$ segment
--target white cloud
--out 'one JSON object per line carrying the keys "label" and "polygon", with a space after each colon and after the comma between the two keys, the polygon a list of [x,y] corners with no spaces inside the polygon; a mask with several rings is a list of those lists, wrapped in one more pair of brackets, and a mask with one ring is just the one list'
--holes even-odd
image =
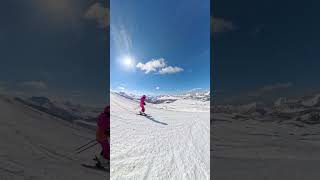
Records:
{"label": "white cloud", "polygon": [[156,90],[159,90],[161,88],[158,86],[157,85]]}
{"label": "white cloud", "polygon": [[162,68],[159,72],[161,74],[171,74],[181,72],[185,69],[178,67],[167,66],[169,67]]}
{"label": "white cloud", "polygon": [[100,28],[107,28],[109,25],[109,9],[104,7],[99,3],[97,2],[89,7],[85,13],[84,17],[87,19],[91,20],[95,20]]}
{"label": "white cloud", "polygon": [[158,73],[163,75],[166,74],[171,74],[181,72],[184,70],[183,68],[175,66],[176,67],[170,66],[168,66],[163,58],[159,58],[161,59],[153,59],[145,63],[143,63],[139,62],[136,66],[140,70],[145,72],[145,74],[152,72]]}
{"label": "white cloud", "polygon": [[146,75],[147,74],[151,72],[155,72],[160,68],[166,67],[166,64],[163,58],[159,58],[161,59],[156,59],[158,60],[153,59],[144,64],[144,63],[139,62],[136,66],[136,67],[142,71],[145,71]]}
{"label": "white cloud", "polygon": [[46,84],[47,83],[45,83],[42,81],[27,81],[20,83],[20,86],[28,88],[36,89],[40,90],[44,90],[48,88]]}
{"label": "white cloud", "polygon": [[120,89],[118,90],[125,90],[125,87],[120,86],[116,88]]}

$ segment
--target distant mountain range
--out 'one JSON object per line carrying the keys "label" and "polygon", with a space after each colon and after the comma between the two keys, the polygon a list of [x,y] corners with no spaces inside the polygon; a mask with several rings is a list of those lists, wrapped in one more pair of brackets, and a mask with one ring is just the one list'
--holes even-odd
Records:
{"label": "distant mountain range", "polygon": [[248,104],[238,105],[215,105],[211,107],[212,111],[217,114],[225,114],[232,115],[233,119],[247,120],[251,119],[271,121],[274,120],[281,121],[290,120],[296,122],[300,122],[304,124],[320,124],[320,93],[315,95],[311,96],[288,98],[283,97],[276,100],[273,104],[269,105],[263,103],[257,102],[253,102]]}
{"label": "distant mountain range", "polygon": [[51,100],[49,98],[45,97],[40,97],[35,96],[27,98],[16,97],[14,98],[15,100],[24,104],[30,107],[62,119],[67,121],[72,122],[76,120],[83,120],[89,122],[96,122],[96,119],[99,114],[103,111],[103,107],[94,107],[86,106],[78,104],[74,104],[68,101],[62,102]]}
{"label": "distant mountain range", "polygon": [[[196,90],[198,91],[191,91],[184,93],[176,95],[161,95],[153,96],[147,95],[146,100],[146,102],[156,104],[167,103],[171,103],[177,101],[175,100],[184,99],[190,99],[202,101],[210,101],[210,91],[202,91]],[[123,92],[113,92],[115,93],[126,98],[136,101],[139,101],[141,97],[141,95],[137,95],[133,93]]]}

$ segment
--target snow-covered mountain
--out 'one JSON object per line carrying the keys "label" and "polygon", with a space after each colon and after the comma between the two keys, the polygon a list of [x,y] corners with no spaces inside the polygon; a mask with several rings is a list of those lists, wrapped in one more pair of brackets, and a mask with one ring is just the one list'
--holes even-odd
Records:
{"label": "snow-covered mountain", "polygon": [[313,124],[320,123],[319,113],[320,111],[320,95],[318,94],[312,96],[294,97],[290,98],[282,97],[278,99],[272,104],[266,104],[258,102],[253,102],[248,104],[240,105],[214,105],[212,108],[215,113],[229,114],[233,114],[236,119],[239,119],[239,117],[244,117],[244,119],[268,119],[271,121],[275,120],[279,121],[288,120],[292,120],[302,122],[308,124]]}
{"label": "snow-covered mountain", "polygon": [[311,97],[305,98],[304,98],[301,103],[303,105],[309,107],[313,107],[317,106],[315,107],[320,107],[320,94],[317,94]]}
{"label": "snow-covered mountain", "polygon": [[247,114],[258,113],[263,115],[264,114],[268,111],[266,106],[262,103],[256,102],[252,102],[254,103],[251,103],[239,106],[238,108],[239,112]]}
{"label": "snow-covered mountain", "polygon": [[[193,92],[189,92],[176,95],[160,95],[154,96],[148,95],[146,96],[146,100],[147,104],[157,106],[157,108],[176,111],[195,112],[209,112],[210,110],[210,92],[208,91],[191,91]],[[136,102],[138,107],[141,96],[142,95],[137,95],[132,93],[120,92],[111,92],[111,94],[115,94],[126,98],[127,99],[132,100]]]}
{"label": "snow-covered mountain", "polygon": [[205,101],[210,101],[210,91],[208,90],[199,90],[195,91],[190,91],[179,96],[185,99],[191,99]]}
{"label": "snow-covered mountain", "polygon": [[33,108],[38,110],[49,114],[71,122],[75,120],[82,120],[95,122],[96,120],[97,115],[103,110],[103,107],[94,107],[86,106],[78,104],[74,104],[68,101],[60,102],[62,101],[50,100],[49,98],[45,97],[40,97],[35,96],[27,98],[15,97],[15,100],[20,102]]}
{"label": "snow-covered mountain", "polygon": [[[182,93],[174,95],[154,95],[156,96],[151,95],[147,95],[146,100],[146,102],[155,104],[168,103],[172,103],[178,100],[185,99],[195,100],[202,101],[210,101],[210,91],[206,90],[201,90],[203,91],[197,90],[198,91],[193,90],[195,91],[189,91],[185,93]],[[141,97],[141,95],[139,95],[132,93],[127,92],[123,92],[119,91],[121,92],[112,92],[132,100],[139,101],[139,100]]]}
{"label": "snow-covered mountain", "polygon": [[[180,98],[168,95],[161,95],[155,96],[147,95],[145,101],[148,103],[158,104],[163,103],[170,103],[175,101]],[[113,92],[128,99],[136,101],[139,101],[141,97],[141,95],[133,94],[135,93],[121,92]]]}

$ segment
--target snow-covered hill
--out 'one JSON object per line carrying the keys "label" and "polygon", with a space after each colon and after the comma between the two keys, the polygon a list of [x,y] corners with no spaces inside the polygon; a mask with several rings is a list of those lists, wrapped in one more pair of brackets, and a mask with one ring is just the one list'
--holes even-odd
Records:
{"label": "snow-covered hill", "polygon": [[[150,179],[154,180],[171,179],[177,179],[190,180],[198,179],[205,180],[210,178],[210,139],[209,130],[210,122],[209,111],[199,111],[189,112],[184,111],[185,107],[184,103],[176,104],[176,108],[167,108],[171,110],[166,110],[165,104],[155,104],[147,103],[146,112],[152,117],[146,117],[138,115],[139,102],[115,93],[111,93],[111,166],[110,175],[112,179]],[[199,110],[204,107],[198,107]]]}
{"label": "snow-covered hill", "polygon": [[[80,154],[75,154],[75,148],[86,143],[90,140],[95,138],[95,132],[87,129],[79,127],[57,117],[31,107],[14,98],[2,96],[0,96],[0,179],[20,180],[25,179],[44,180],[48,179],[53,180],[66,180],[75,179],[80,180],[97,179],[95,180],[107,179],[108,173],[87,169],[81,166],[81,163],[91,163],[93,155],[101,149],[97,146]],[[44,99],[39,99],[39,103],[47,101]]]}

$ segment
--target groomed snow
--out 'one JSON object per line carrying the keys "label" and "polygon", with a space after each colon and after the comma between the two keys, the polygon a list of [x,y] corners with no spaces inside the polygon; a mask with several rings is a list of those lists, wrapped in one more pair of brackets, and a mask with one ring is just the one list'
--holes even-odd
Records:
{"label": "groomed snow", "polygon": [[234,180],[232,179],[243,180],[253,179],[256,180],[283,180],[287,179],[294,180],[318,180],[320,176],[319,168],[320,162],[320,124],[310,125],[301,123],[291,119],[279,122],[276,118],[272,118],[262,121],[255,119],[249,119],[243,120],[237,119],[233,119],[229,113],[214,113],[211,128],[212,133],[211,138],[212,148],[211,152],[213,173],[211,172],[213,179]]}
{"label": "groomed snow", "polygon": [[81,167],[81,163],[91,163],[93,155],[99,151],[100,147],[97,146],[81,154],[74,154],[75,148],[87,142],[95,137],[95,132],[87,129],[76,127],[69,123],[41,112],[37,111],[10,98],[0,96],[0,179],[9,180],[23,180],[27,179],[38,180],[69,180],[73,179],[80,180],[97,180],[108,179],[109,174],[102,172]]}
{"label": "groomed snow", "polygon": [[157,105],[147,104],[146,108],[146,112],[152,116],[150,118],[138,115],[139,108],[138,103],[111,92],[110,98],[111,102],[111,163],[110,176],[112,180],[128,179],[133,180],[137,179],[168,180],[192,180],[197,179],[202,180],[206,180],[210,179],[210,126],[209,111],[196,112],[194,107],[194,112],[186,112],[183,103],[180,103],[180,107],[176,106],[170,110],[163,109],[163,105]]}

